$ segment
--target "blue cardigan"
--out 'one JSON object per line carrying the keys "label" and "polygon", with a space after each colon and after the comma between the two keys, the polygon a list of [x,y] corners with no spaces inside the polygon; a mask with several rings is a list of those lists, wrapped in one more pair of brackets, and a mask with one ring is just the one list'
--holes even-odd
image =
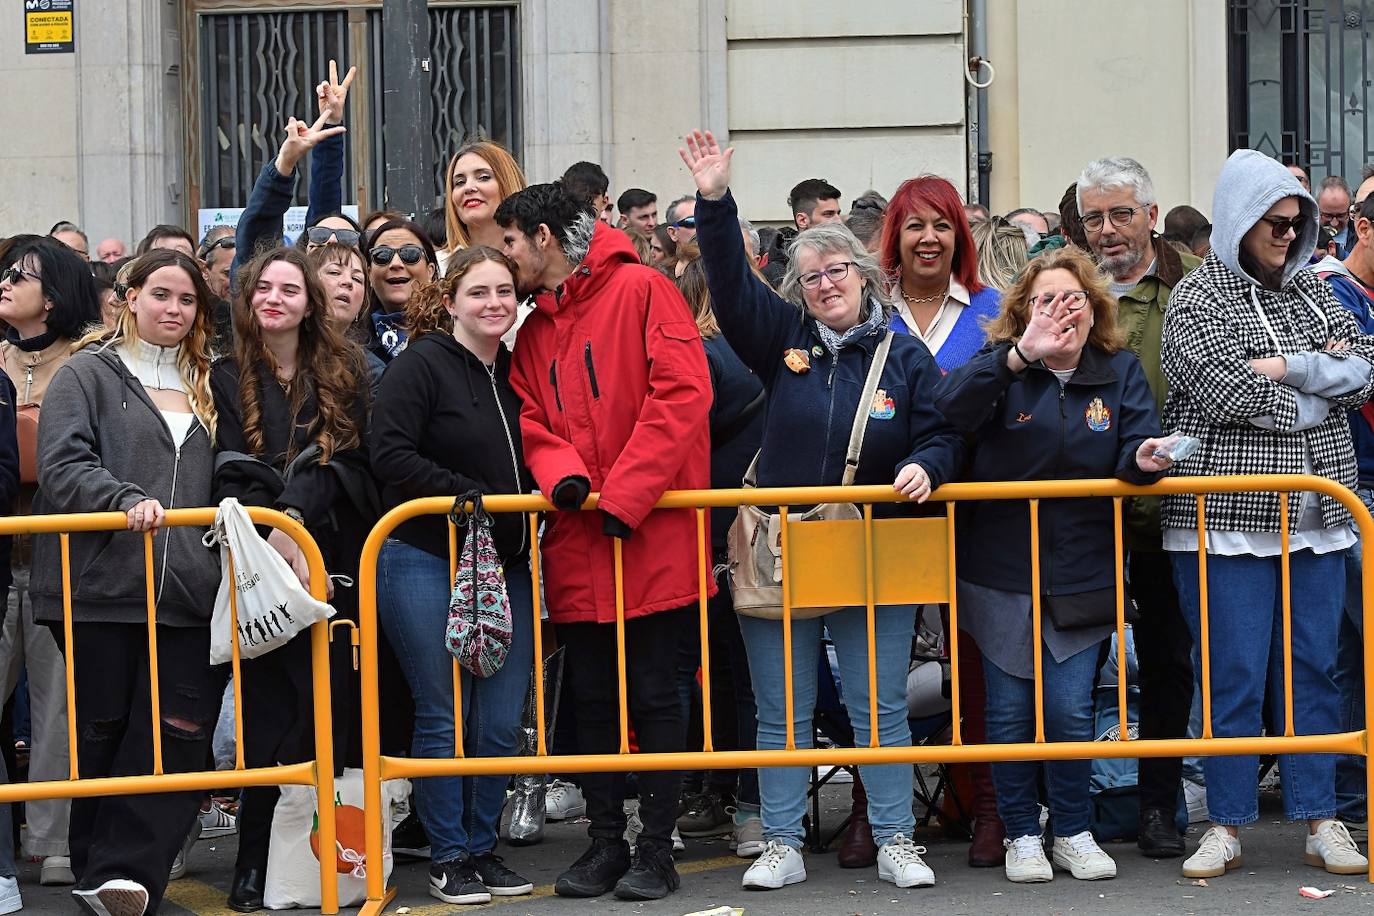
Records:
{"label": "blue cardigan", "polygon": [[[982,322],[996,317],[1000,310],[1000,292],[992,287],[986,287],[971,295],[969,306],[962,310],[951,332],[934,357],[942,372],[946,373],[962,365],[982,348],[986,342],[986,335],[983,330]],[[889,326],[898,333],[913,334],[899,314],[894,313]]]}

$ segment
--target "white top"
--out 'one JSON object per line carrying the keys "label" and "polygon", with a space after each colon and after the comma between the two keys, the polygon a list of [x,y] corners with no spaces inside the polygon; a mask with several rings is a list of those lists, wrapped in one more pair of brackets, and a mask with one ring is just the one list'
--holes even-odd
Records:
{"label": "white top", "polygon": [[912,334],[922,340],[932,354],[938,353],[957,323],[962,312],[970,303],[970,295],[967,289],[951,275],[945,300],[940,306],[925,332],[921,331],[910,310],[909,304],[902,295],[898,286],[898,296],[897,311]]}
{"label": "white top", "polygon": [[186,394],[187,390],[176,365],[180,347],[168,348],[161,347],[139,340],[125,340],[118,345],[116,349],[125,366],[147,389],[176,391]]}
{"label": "white top", "polygon": [[185,441],[190,431],[195,418],[193,412],[173,411],[163,409],[159,411],[171,434],[173,441],[179,445]]}

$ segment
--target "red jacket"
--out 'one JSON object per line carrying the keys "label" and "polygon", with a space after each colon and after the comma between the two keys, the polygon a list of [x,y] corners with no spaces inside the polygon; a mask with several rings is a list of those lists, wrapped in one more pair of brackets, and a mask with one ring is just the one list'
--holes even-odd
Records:
{"label": "red jacket", "polygon": [[[709,411],[713,393],[703,343],[687,304],[669,279],[641,264],[624,233],[598,223],[587,256],[557,291],[542,294],[519,332],[513,358],[511,383],[522,399],[521,426],[526,461],[542,493],[549,494],[568,476],[583,476],[600,495],[600,506],[634,529],[622,546],[626,618],[694,604],[698,599],[698,538],[694,509],[650,511],[666,490],[710,487]],[[603,533],[600,512],[555,512],[549,519],[541,545],[549,615],[554,622],[615,622],[613,539]]]}

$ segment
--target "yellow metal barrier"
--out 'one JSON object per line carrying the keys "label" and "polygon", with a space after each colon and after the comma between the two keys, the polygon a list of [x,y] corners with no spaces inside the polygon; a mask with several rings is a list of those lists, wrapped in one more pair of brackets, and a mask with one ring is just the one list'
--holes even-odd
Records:
{"label": "yellow metal barrier", "polygon": [[[366,845],[368,862],[381,862],[383,846],[381,783],[390,779],[453,776],[875,764],[1327,753],[1368,756],[1368,729],[1329,735],[1295,735],[1291,687],[1291,604],[1288,555],[1287,500],[1280,500],[1284,532],[1282,572],[1286,706],[1283,735],[1224,738],[1212,737],[1204,509],[1205,494],[1244,492],[1316,492],[1335,498],[1351,512],[1361,535],[1364,565],[1363,600],[1367,621],[1374,611],[1374,519],[1355,493],[1326,478],[1307,475],[1171,477],[1145,488],[1110,479],[945,484],[930,499],[946,504],[945,517],[873,519],[872,504],[906,502],[888,486],[871,486],[679,491],[665,493],[656,509],[696,509],[702,646],[704,750],[681,753],[629,753],[621,545],[614,541],[620,730],[620,751],[612,755],[548,755],[542,727],[537,729],[537,754],[531,757],[469,758],[463,752],[459,669],[454,662],[456,738],[453,758],[399,758],[380,755],[378,679],[377,562],[382,545],[398,526],[419,516],[448,514],[453,498],[438,497],[411,501],[388,512],[371,532],[362,552],[359,584]],[[955,550],[955,503],[982,500],[1027,500],[1030,508],[1033,648],[1036,712],[1033,743],[967,745],[961,736],[958,639],[950,639],[953,735],[949,746],[878,747],[877,728],[870,728],[870,746],[861,748],[798,749],[793,732],[790,627],[793,607],[865,606],[868,613],[870,721],[877,721],[874,610],[876,604],[948,603],[950,633],[958,633]],[[1122,500],[1131,496],[1196,495],[1198,508],[1203,738],[1130,740],[1127,728],[1127,678],[1118,678],[1120,741],[1046,742],[1044,725],[1039,574],[1039,504],[1043,499],[1110,498],[1114,504],[1118,670],[1125,671]],[[710,677],[706,585],[711,563],[705,508],[731,509],[743,505],[780,506],[787,739],[784,750],[714,751],[710,743]],[[553,507],[541,496],[493,495],[482,499],[487,511],[526,513],[530,531],[535,647],[541,645],[538,514]],[[788,523],[788,507],[841,502],[864,505],[862,520]],[[396,892],[386,887],[381,868],[369,868],[363,916],[379,915]],[[536,722],[544,722],[542,657],[534,652]],[[1366,715],[1374,718],[1374,678],[1365,678]],[[1365,657],[1374,657],[1374,628],[1364,627]],[[451,570],[456,559],[456,529],[449,522]],[[1368,793],[1374,797],[1374,767],[1367,767]],[[582,510],[595,510],[598,497],[593,493]]]}
{"label": "yellow metal barrier", "polygon": [[[0,785],[0,803],[45,799],[189,791],[279,785],[311,786],[316,789],[320,850],[336,849],[336,832],[332,722],[330,711],[329,623],[314,624],[311,631],[315,742],[315,760],[302,763],[259,768],[245,768],[239,644],[234,638],[232,664],[235,706],[236,767],[232,770],[164,774],[163,769],[159,691],[151,693],[153,773],[148,775],[82,779],[78,777],[78,747],[69,537],[75,533],[109,531],[128,532],[125,512],[0,517],[0,535],[51,534],[59,535],[64,605],[65,660],[70,779]],[[283,531],[299,546],[308,561],[314,598],[326,601],[327,575],[319,548],[304,527],[282,513],[267,508],[245,507],[254,522]],[[150,684],[158,684],[157,641],[152,532],[144,532]],[[322,854],[320,868],[322,914],[338,913],[337,866],[334,855]],[[168,509],[163,527],[208,527],[214,523],[216,508]],[[236,590],[230,590],[233,630],[237,632]]]}

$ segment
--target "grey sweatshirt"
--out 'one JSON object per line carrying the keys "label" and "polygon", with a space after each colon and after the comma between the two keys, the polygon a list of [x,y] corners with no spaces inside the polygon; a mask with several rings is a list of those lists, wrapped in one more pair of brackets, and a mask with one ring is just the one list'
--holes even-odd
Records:
{"label": "grey sweatshirt", "polygon": [[[56,374],[46,394],[37,445],[39,489],[35,513],[124,512],[145,498],[155,498],[167,509],[210,505],[214,450],[206,429],[196,420],[182,443],[176,443],[160,412],[136,378],[129,373],[114,349],[93,345],[72,357]],[[147,620],[143,535],[129,532],[97,532],[71,535],[70,558],[74,621],[140,623]],[[158,623],[173,626],[205,626],[209,624],[220,576],[218,553],[200,543],[206,528],[163,528],[153,539],[154,579]],[[57,535],[36,536],[30,589],[36,620],[61,621],[63,613],[60,549]]]}

